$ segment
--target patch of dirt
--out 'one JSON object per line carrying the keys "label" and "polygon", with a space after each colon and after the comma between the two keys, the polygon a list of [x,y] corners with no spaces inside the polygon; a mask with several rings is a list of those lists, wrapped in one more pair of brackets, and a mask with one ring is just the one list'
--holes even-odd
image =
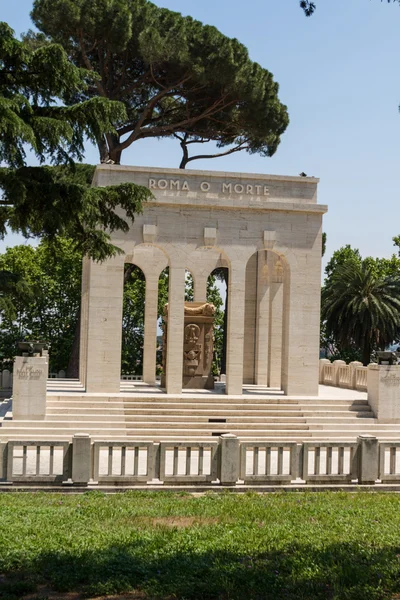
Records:
{"label": "patch of dirt", "polygon": [[89,598],[77,592],[69,592],[61,593],[53,591],[46,586],[38,586],[37,591],[23,596],[20,600],[99,600],[152,600],[147,596],[140,592],[131,592],[118,595],[98,596]]}
{"label": "patch of dirt", "polygon": [[138,523],[142,523],[149,526],[156,527],[179,528],[184,528],[191,527],[195,525],[205,526],[206,525],[213,525],[218,523],[220,519],[214,518],[205,518],[193,516],[175,516],[173,517],[140,517],[137,519]]}

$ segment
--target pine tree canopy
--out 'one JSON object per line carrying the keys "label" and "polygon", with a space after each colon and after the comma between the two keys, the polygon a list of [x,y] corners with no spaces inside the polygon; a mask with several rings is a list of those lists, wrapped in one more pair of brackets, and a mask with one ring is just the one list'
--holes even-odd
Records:
{"label": "pine tree canopy", "polygon": [[[113,120],[116,132],[98,136],[97,141],[102,161],[111,158],[116,164],[120,162],[122,151],[136,141],[150,137],[178,137],[183,149],[182,167],[195,158],[203,158],[242,150],[267,156],[273,155],[288,124],[287,108],[278,100],[278,86],[270,72],[250,60],[247,50],[238,40],[226,37],[214,27],[207,26],[189,17],[156,6],[146,0],[35,0],[32,15],[35,25],[46,35],[48,40],[61,44],[76,67],[99,73],[100,78],[89,82],[87,88],[69,99],[84,101],[98,97],[122,101],[126,108],[126,117]],[[222,151],[209,155],[189,156],[187,145],[214,141]]]}
{"label": "pine tree canopy", "polygon": [[[82,102],[72,103],[71,98],[80,96],[98,76],[73,65],[60,45],[50,43],[35,45],[16,40],[12,29],[5,23],[0,23],[0,160],[6,166],[0,167],[0,237],[4,237],[8,229],[28,236],[37,236],[51,240],[60,234],[72,238],[83,252],[99,261],[119,251],[110,242],[109,233],[116,229],[128,230],[128,221],[114,211],[119,204],[125,211],[129,220],[141,209],[141,203],[151,195],[148,189],[132,184],[107,188],[90,188],[94,167],[74,164],[73,159],[82,159],[85,139],[96,140],[101,133],[114,131],[113,122],[126,117],[125,107],[121,103],[98,97],[89,98]],[[27,147],[33,151],[42,164],[48,158],[55,164],[65,163],[59,166],[28,167],[25,163]]]}
{"label": "pine tree canopy", "polygon": [[[316,9],[316,3],[310,0],[300,0],[300,3],[299,1],[300,6],[303,10],[306,16],[310,16],[313,15]],[[400,0],[386,0],[388,2],[386,3],[396,2],[400,2]],[[384,1],[384,0],[381,0],[381,2]]]}

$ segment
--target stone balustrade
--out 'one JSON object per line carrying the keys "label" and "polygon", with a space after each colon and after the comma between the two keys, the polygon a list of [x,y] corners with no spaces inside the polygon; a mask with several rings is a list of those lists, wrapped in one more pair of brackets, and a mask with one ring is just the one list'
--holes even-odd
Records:
{"label": "stone balustrade", "polygon": [[381,483],[400,483],[400,442],[380,442],[375,436],[361,435],[353,442],[308,441],[303,443],[274,441],[242,442],[233,434],[225,434],[214,440],[199,442],[177,442],[93,441],[88,434],[82,433],[74,436],[72,441],[10,441],[0,444],[0,480],[2,485],[52,485],[84,487],[109,486],[167,486],[214,487],[271,485],[275,486],[350,485],[373,485]]}
{"label": "stone balustrade", "polygon": [[341,360],[337,360],[332,362],[328,359],[320,359],[319,379],[320,384],[343,388],[352,389],[362,391],[367,391],[367,377],[368,367],[363,366],[361,362],[355,361],[348,364]]}

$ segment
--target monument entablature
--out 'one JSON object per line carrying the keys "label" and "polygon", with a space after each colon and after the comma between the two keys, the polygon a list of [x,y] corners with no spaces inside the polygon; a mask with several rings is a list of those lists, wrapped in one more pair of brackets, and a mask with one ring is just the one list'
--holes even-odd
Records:
{"label": "monument entablature", "polygon": [[142,214],[137,215],[128,232],[114,232],[111,240],[125,252],[101,264],[85,260],[83,270],[81,378],[88,391],[115,392],[119,390],[120,372],[122,305],[124,262],[132,262],[143,270],[146,280],[144,361],[143,378],[149,383],[155,383],[158,277],[165,267],[169,267],[169,304],[166,391],[174,395],[182,391],[184,336],[185,270],[189,270],[194,280],[194,302],[206,302],[207,278],[216,267],[226,267],[229,272],[228,337],[226,388],[227,394],[240,394],[243,382],[282,388],[288,394],[317,394],[318,376],[322,217],[328,208],[317,204],[317,178],[294,177],[106,165],[99,165],[96,170],[93,185],[101,186],[132,182],[150,187],[154,197],[144,204]]}

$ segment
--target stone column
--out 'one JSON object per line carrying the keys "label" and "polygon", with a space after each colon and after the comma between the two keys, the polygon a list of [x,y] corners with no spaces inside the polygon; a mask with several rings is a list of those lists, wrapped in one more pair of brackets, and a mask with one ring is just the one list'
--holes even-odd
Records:
{"label": "stone column", "polygon": [[256,340],[257,306],[257,280],[258,276],[257,267],[257,261],[258,253],[254,253],[247,262],[245,273],[245,298],[244,321],[243,376],[243,384],[256,384]]}
{"label": "stone column", "polygon": [[154,386],[156,379],[156,362],[157,340],[157,325],[158,303],[158,287],[159,277],[151,274],[146,275],[145,309],[144,316],[144,337],[143,360],[143,381]]}
{"label": "stone column", "polygon": [[229,274],[229,297],[227,343],[227,363],[226,386],[226,393],[230,395],[241,395],[243,384],[243,358],[244,336],[245,289],[246,268],[241,261],[237,263],[232,263]]}
{"label": "stone column", "polygon": [[286,395],[313,396],[318,396],[319,367],[320,321],[320,295],[321,291],[320,274],[320,256],[315,259],[315,264],[309,264],[308,255],[297,258],[297,263],[292,264],[290,270],[285,266],[283,276],[284,285],[283,326],[282,389]]}
{"label": "stone column", "polygon": [[89,288],[90,268],[91,262],[89,258],[85,257],[84,256],[82,264],[81,302],[80,315],[80,340],[79,363],[79,378],[84,387],[86,385],[87,355],[88,327]]}
{"label": "stone column", "polygon": [[168,322],[167,345],[166,378],[166,390],[168,394],[182,394],[183,367],[183,346],[184,324],[185,277],[185,268],[171,266],[169,270]]}
{"label": "stone column", "polygon": [[260,250],[257,255],[257,275],[256,288],[257,292],[256,306],[257,310],[256,315],[255,375],[255,384],[268,386],[269,323],[270,303],[270,276],[268,254],[266,250]]}
{"label": "stone column", "polygon": [[207,302],[207,288],[208,276],[205,276],[197,274],[194,280],[194,302]]}
{"label": "stone column", "polygon": [[283,300],[283,265],[277,255],[270,252],[268,254],[268,261],[270,277],[270,295],[269,318],[269,340],[268,363],[268,387],[281,389],[282,354]]}
{"label": "stone column", "polygon": [[[122,329],[123,293],[124,265],[124,257],[118,256],[101,263],[91,261],[88,286],[87,336],[86,367],[86,392],[96,392],[115,393],[120,392]],[[86,343],[82,339],[82,344]]]}

